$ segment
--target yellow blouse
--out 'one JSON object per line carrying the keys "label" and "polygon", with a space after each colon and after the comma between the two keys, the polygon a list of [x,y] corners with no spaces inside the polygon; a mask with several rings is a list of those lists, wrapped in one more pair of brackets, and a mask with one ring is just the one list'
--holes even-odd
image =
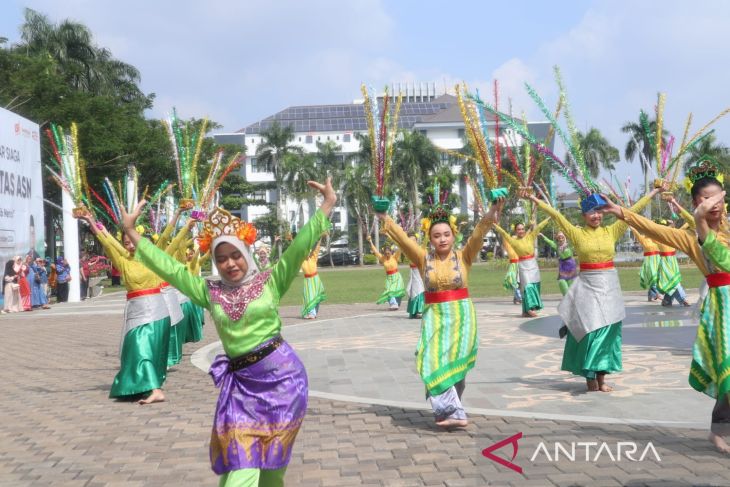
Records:
{"label": "yellow blouse", "polygon": [[[572,242],[578,258],[581,263],[596,263],[612,261],[615,255],[615,246],[617,242],[626,231],[628,227],[626,222],[619,220],[610,225],[595,228],[589,227],[577,227],[571,223],[557,210],[540,199],[537,205],[557,221],[568,239]],[[645,195],[632,206],[633,210],[640,211],[651,201],[651,195]]]}
{"label": "yellow blouse", "polygon": [[702,273],[706,276],[711,273],[708,267],[700,245],[697,239],[696,233],[692,230],[686,229],[677,229],[658,224],[628,209],[624,209],[623,212],[625,222],[645,235],[649,236],[654,240],[672,248],[681,250],[690,257]]}
{"label": "yellow blouse", "polygon": [[417,266],[424,280],[427,291],[432,292],[464,288],[468,286],[468,273],[472,264],[478,255],[483,245],[484,236],[493,224],[492,220],[482,219],[477,225],[463,248],[459,250],[452,250],[450,256],[443,260],[435,256],[427,259],[428,251],[408,237],[405,231],[389,217],[384,217],[382,231],[399,245],[409,260]]}
{"label": "yellow blouse", "polygon": [[128,292],[147,289],[158,288],[162,284],[163,280],[141,263],[135,260],[133,255],[130,255],[128,251],[118,243],[115,238],[103,229],[96,234],[97,238],[103,247],[107,257],[111,260],[113,265],[118,269],[121,275],[124,285]]}
{"label": "yellow blouse", "polygon": [[[378,259],[379,262],[383,265],[386,272],[391,272],[397,269],[401,254],[401,250],[399,249],[388,258],[385,258],[385,256],[379,252],[372,242],[370,242],[371,249],[373,253]],[[382,234],[386,231],[381,230]]]}
{"label": "yellow blouse", "polygon": [[634,227],[630,227],[630,229],[643,249],[644,252],[655,252],[659,251],[659,247],[656,242],[655,242],[650,238],[644,235],[637,231]]}
{"label": "yellow blouse", "polygon": [[321,242],[320,240],[315,247],[309,255],[303,262],[301,266],[302,272],[306,275],[312,275],[317,273],[317,263]]}
{"label": "yellow blouse", "polygon": [[519,257],[524,257],[535,254],[535,242],[538,235],[549,222],[551,218],[547,217],[521,238],[512,236],[497,224],[494,224],[494,229],[502,235],[504,241],[510,244]]}

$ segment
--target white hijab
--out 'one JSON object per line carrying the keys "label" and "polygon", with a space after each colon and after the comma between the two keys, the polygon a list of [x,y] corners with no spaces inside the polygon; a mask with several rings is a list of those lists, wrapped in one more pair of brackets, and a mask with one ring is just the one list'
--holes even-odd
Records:
{"label": "white hijab", "polygon": [[257,266],[253,258],[249,247],[242,241],[236,237],[231,235],[217,237],[212,244],[212,253],[214,265],[218,265],[215,262],[215,250],[217,246],[223,243],[229,243],[238,249],[244,257],[246,261],[248,269],[242,280],[237,282],[232,282],[224,278],[221,272],[219,272],[222,282],[228,286],[233,287],[238,287],[246,285],[255,277],[258,272]]}

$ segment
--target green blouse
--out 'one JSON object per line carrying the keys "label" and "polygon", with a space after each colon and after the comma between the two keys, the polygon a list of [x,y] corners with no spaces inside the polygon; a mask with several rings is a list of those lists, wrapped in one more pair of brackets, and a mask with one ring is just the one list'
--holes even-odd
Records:
{"label": "green blouse", "polygon": [[556,242],[553,241],[547,237],[541,234],[541,237],[552,249],[558,253],[558,259],[565,260],[574,257],[573,251],[570,245],[566,245],[562,251],[559,251],[559,248]]}
{"label": "green blouse", "polygon": [[209,284],[203,278],[190,274],[185,266],[158,248],[146,238],[139,241],[135,257],[151,270],[191,299],[196,304],[209,310],[226,353],[230,357],[236,357],[246,353],[262,343],[280,334],[282,323],[278,311],[279,302],[292,283],[305,259],[322,234],[329,227],[329,219],[319,209],[301,230],[276,264],[272,266],[259,294],[250,301],[239,319],[235,320],[230,317],[219,303],[212,302]]}

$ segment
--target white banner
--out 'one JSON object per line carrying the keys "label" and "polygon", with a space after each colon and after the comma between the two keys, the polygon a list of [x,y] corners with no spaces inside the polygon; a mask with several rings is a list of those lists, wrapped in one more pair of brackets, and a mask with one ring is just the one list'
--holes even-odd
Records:
{"label": "white banner", "polygon": [[38,125],[10,111],[0,108],[0,262],[3,270],[7,261],[15,255],[25,255],[30,254],[45,256],[44,234],[44,216],[40,140],[41,136]]}

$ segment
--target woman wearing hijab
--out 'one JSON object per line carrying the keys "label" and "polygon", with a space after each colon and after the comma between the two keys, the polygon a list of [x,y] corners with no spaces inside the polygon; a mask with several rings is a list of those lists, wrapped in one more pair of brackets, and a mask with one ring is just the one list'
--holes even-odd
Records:
{"label": "woman wearing hijab", "polygon": [[56,271],[57,275],[56,280],[57,298],[57,302],[67,302],[69,293],[69,283],[71,280],[70,267],[67,261],[64,257],[58,257],[56,261]]}
{"label": "woman wearing hijab", "polygon": [[257,270],[250,248],[256,239],[256,228],[221,209],[216,209],[209,215],[199,240],[202,252],[210,250],[220,276],[220,280],[206,280],[191,274],[184,265],[168,255],[135,231],[135,222],[145,202],[141,202],[132,214],[123,213],[125,231],[137,247],[137,259],[210,313],[226,354],[217,357],[209,370],[216,385],[221,389],[216,408],[210,446],[210,455],[213,471],[220,476],[220,486],[251,485],[282,486],[294,441],[306,412],[308,389],[306,373],[303,365],[291,347],[281,337],[281,319],[278,311],[279,301],[290,286],[304,260],[329,224],[328,217],[337,199],[329,178],[325,184],[308,182],[324,196],[324,201],[317,212],[300,231],[276,264],[262,271]]}
{"label": "woman wearing hijab", "polygon": [[19,257],[17,261],[17,266],[16,270],[18,277],[20,300],[23,311],[32,311],[31,296],[31,291],[30,284],[28,280],[28,275],[30,271],[29,267],[32,260],[32,256],[27,255],[25,259]]}
{"label": "woman wearing hijab", "polygon": [[16,262],[19,258],[17,256],[7,261],[3,279],[4,286],[3,290],[4,298],[4,305],[3,312],[6,313],[17,312],[22,311],[20,300],[18,278],[16,268]]}
{"label": "woman wearing hijab", "polygon": [[28,278],[31,288],[31,306],[34,308],[38,308],[49,309],[47,297],[44,286],[48,281],[48,276],[44,266],[44,261],[39,257],[34,263],[30,265],[30,272]]}

